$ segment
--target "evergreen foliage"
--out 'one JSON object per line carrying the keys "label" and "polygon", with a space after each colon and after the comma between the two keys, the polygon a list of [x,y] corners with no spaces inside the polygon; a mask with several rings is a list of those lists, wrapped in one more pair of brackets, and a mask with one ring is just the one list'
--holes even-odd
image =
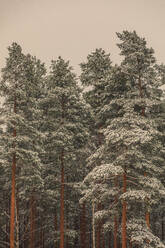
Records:
{"label": "evergreen foliage", "polygon": [[157,65],[153,48],[148,48],[146,40],[138,36],[136,32],[125,31],[116,34],[120,41],[118,45],[123,60],[120,65],[113,65],[109,55],[101,47],[88,55],[86,62],[80,63],[81,71],[80,80],[84,90],[79,85],[77,78],[69,62],[59,57],[51,62],[50,71],[46,73],[45,65],[39,60],[29,54],[25,55],[18,43],[13,43],[8,49],[9,54],[6,60],[6,65],[2,70],[2,77],[0,87],[0,95],[2,99],[0,123],[1,127],[0,154],[0,224],[0,247],[41,248],[55,247],[66,248],[79,247],[83,248],[96,246],[97,248],[118,247],[125,247],[161,248],[165,247],[164,207],[165,187],[164,173],[165,145],[165,106],[163,89],[165,81],[165,65]]}

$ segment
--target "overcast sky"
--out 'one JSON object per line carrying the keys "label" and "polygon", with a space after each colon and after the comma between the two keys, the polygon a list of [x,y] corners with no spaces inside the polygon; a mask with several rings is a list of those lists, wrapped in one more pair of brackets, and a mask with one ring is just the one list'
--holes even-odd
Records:
{"label": "overcast sky", "polygon": [[79,64],[84,61],[89,53],[100,47],[111,54],[111,58],[114,63],[120,62],[119,51],[116,45],[118,41],[115,32],[122,32],[122,30],[127,30],[131,31],[136,30],[139,35],[146,38],[149,47],[154,47],[156,57],[159,63],[165,63],[165,54],[164,50],[165,42],[165,0],[0,0],[0,68],[4,67],[5,63],[5,57],[8,57],[7,47],[14,41],[20,44],[24,53],[30,53],[38,57],[49,66],[52,59],[56,59],[60,55],[65,59],[70,61],[76,72],[80,73]]}

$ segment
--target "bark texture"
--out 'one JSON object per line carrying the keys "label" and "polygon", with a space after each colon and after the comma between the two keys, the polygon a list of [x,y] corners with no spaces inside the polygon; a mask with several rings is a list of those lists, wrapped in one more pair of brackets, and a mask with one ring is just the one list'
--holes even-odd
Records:
{"label": "bark texture", "polygon": [[[127,201],[123,200],[122,209],[122,248],[126,248],[127,237],[126,236],[126,202]],[[126,191],[126,173],[124,173],[123,176],[123,193],[127,192]]]}
{"label": "bark texture", "polygon": [[[15,195],[16,181],[16,154],[14,151],[12,162],[12,176],[11,193],[11,204],[10,221],[10,248],[14,248],[15,244],[15,239],[14,235],[15,227],[15,205],[16,199]],[[16,113],[16,98],[15,96],[14,103],[14,113]],[[13,132],[13,136],[15,139],[16,135],[16,128],[14,128]],[[15,144],[13,144],[13,148],[15,148]]]}
{"label": "bark texture", "polygon": [[64,153],[62,149],[61,156],[61,187],[60,202],[60,248],[64,248]]}

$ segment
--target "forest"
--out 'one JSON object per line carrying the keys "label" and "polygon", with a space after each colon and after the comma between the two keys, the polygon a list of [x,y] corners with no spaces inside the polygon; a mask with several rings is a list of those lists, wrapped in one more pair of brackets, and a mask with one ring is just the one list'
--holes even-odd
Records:
{"label": "forest", "polygon": [[46,65],[34,56],[30,54],[24,54],[20,45],[14,42],[8,49],[5,67],[1,69],[0,90],[1,103],[0,110],[0,234],[0,248],[23,248],[165,248],[165,99],[164,95],[165,75],[165,65],[157,63],[154,50],[148,46],[145,38],[139,37],[136,31],[125,31],[117,34],[121,60],[119,64],[112,63],[110,54],[105,52],[102,48],[97,48],[87,56],[86,61],[80,64],[81,72],[78,77],[69,62],[60,57],[51,61],[50,70],[46,69]]}

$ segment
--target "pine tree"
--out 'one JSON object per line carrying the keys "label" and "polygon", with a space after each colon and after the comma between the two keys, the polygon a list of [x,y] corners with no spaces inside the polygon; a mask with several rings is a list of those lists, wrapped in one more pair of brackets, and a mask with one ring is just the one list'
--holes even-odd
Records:
{"label": "pine tree", "polygon": [[[148,110],[145,105],[145,101],[152,101],[152,105],[159,105],[158,102],[154,104],[154,100],[160,101],[160,96],[158,96],[156,92],[161,91],[157,88],[162,84],[162,80],[160,80],[160,67],[156,65],[156,61],[154,55],[154,50],[151,48],[147,48],[145,39],[138,36],[135,31],[131,32],[123,31],[123,33],[116,33],[122,42],[118,45],[121,50],[121,55],[125,57],[122,62],[122,66],[123,72],[127,74],[130,79],[133,83],[134,91],[137,99],[137,89],[139,89],[139,96],[141,99],[141,106],[136,105],[136,108],[139,108],[139,112],[140,110],[143,117],[148,114],[144,112]],[[145,215],[147,226],[150,227],[149,215],[149,211],[147,210]],[[146,172],[143,173],[146,175]]]}
{"label": "pine tree", "polygon": [[[39,136],[36,125],[33,118],[36,114],[35,108],[36,104],[36,99],[33,95],[35,92],[34,88],[36,84],[36,80],[31,82],[30,78],[31,74],[28,70],[31,65],[31,61],[28,56],[23,55],[21,47],[18,44],[14,43],[9,48],[9,57],[6,62],[6,67],[2,71],[2,80],[0,90],[1,94],[4,98],[4,102],[2,108],[2,112],[4,120],[5,130],[3,135],[4,145],[4,151],[2,158],[5,160],[4,167],[6,171],[10,168],[12,163],[12,171],[11,199],[10,228],[10,247],[15,247],[15,238],[14,234],[15,230],[15,218],[18,217],[19,213],[15,217],[15,209],[16,207],[15,203],[18,202],[20,198],[24,199],[28,199],[34,187],[38,188],[42,184],[39,169],[41,163],[38,154],[38,144]],[[17,200],[16,197],[16,188],[17,190]],[[32,68],[34,69],[36,65]]]}
{"label": "pine tree", "polygon": [[[142,48],[146,56],[146,62],[142,61],[141,65],[143,74],[139,75],[134,66],[134,56],[140,53],[143,59],[140,48],[135,44],[136,53],[127,57],[127,58],[116,71],[111,84],[109,84],[109,95],[114,96],[108,98],[106,93],[102,94],[103,98],[109,100],[109,104],[102,105],[98,115],[107,118],[106,123],[107,127],[102,130],[105,141],[101,147],[89,158],[89,164],[98,164],[88,175],[85,179],[88,187],[84,197],[91,198],[98,191],[100,196],[106,195],[106,189],[109,185],[104,184],[103,180],[112,178],[114,180],[115,174],[120,180],[120,185],[121,190],[119,196],[122,203],[122,247],[126,248],[129,239],[131,244],[138,244],[142,247],[164,247],[158,238],[153,236],[152,232],[148,228],[143,218],[145,209],[150,207],[164,195],[164,187],[159,178],[163,170],[158,166],[158,162],[161,158],[161,154],[163,150],[160,140],[161,134],[158,130],[155,121],[151,119],[151,110],[160,104],[160,98],[154,93],[158,91],[158,86],[160,85],[159,78],[154,62],[153,53],[153,49]],[[126,55],[134,49],[126,45]],[[115,188],[111,187],[112,191],[108,191],[111,196],[115,193]],[[97,212],[97,216],[98,214],[106,216],[106,212]],[[145,43],[143,39],[140,43],[143,47]],[[99,192],[99,185],[101,181],[101,192]],[[143,89],[143,96],[138,92]],[[126,217],[126,209],[129,209],[129,211]],[[137,66],[141,63],[138,60]],[[127,224],[127,235],[126,232],[126,222]],[[132,40],[130,46],[134,44]],[[123,46],[127,43],[124,41]],[[115,87],[111,87],[114,83]]]}
{"label": "pine tree", "polygon": [[[87,56],[87,61],[86,63],[82,63],[80,64],[82,72],[80,77],[81,81],[84,86],[85,87],[89,86],[88,90],[84,93],[84,97],[87,103],[89,103],[92,109],[94,116],[95,124],[92,136],[95,137],[94,140],[94,144],[96,147],[101,146],[102,140],[102,136],[99,131],[101,127],[105,124],[103,120],[98,117],[98,114],[102,105],[102,101],[101,100],[102,96],[105,92],[106,83],[108,82],[104,79],[106,79],[110,73],[112,67],[111,65],[110,54],[106,54],[104,50],[102,49],[96,49],[96,50]],[[97,248],[101,247],[101,231],[102,225],[100,220],[97,228],[96,233],[97,238],[96,245]],[[101,206],[100,202],[99,204],[98,202],[98,210],[100,210]]]}
{"label": "pine tree", "polygon": [[[47,141],[46,147],[46,151],[48,151],[47,166],[45,163],[45,182],[49,182],[50,187],[47,188],[48,191],[52,190],[57,202],[60,201],[60,205],[56,204],[58,211],[60,210],[60,247],[63,248],[65,241],[65,237],[72,238],[68,235],[75,233],[73,229],[66,230],[66,217],[65,208],[72,205],[71,200],[69,200],[70,204],[66,204],[67,192],[70,192],[69,187],[73,187],[75,180],[73,176],[79,170],[80,156],[84,153],[82,150],[84,145],[87,141],[88,135],[88,127],[86,120],[88,113],[86,110],[86,106],[80,95],[81,91],[77,84],[75,74],[73,73],[68,61],[66,63],[60,56],[56,61],[52,61],[50,74],[47,79],[46,84],[46,96],[41,103],[42,107],[46,112],[46,117],[48,121],[43,124],[44,126]],[[60,185],[60,191],[58,190]],[[74,174],[70,175],[70,173]],[[55,177],[54,179],[53,173]]]}

